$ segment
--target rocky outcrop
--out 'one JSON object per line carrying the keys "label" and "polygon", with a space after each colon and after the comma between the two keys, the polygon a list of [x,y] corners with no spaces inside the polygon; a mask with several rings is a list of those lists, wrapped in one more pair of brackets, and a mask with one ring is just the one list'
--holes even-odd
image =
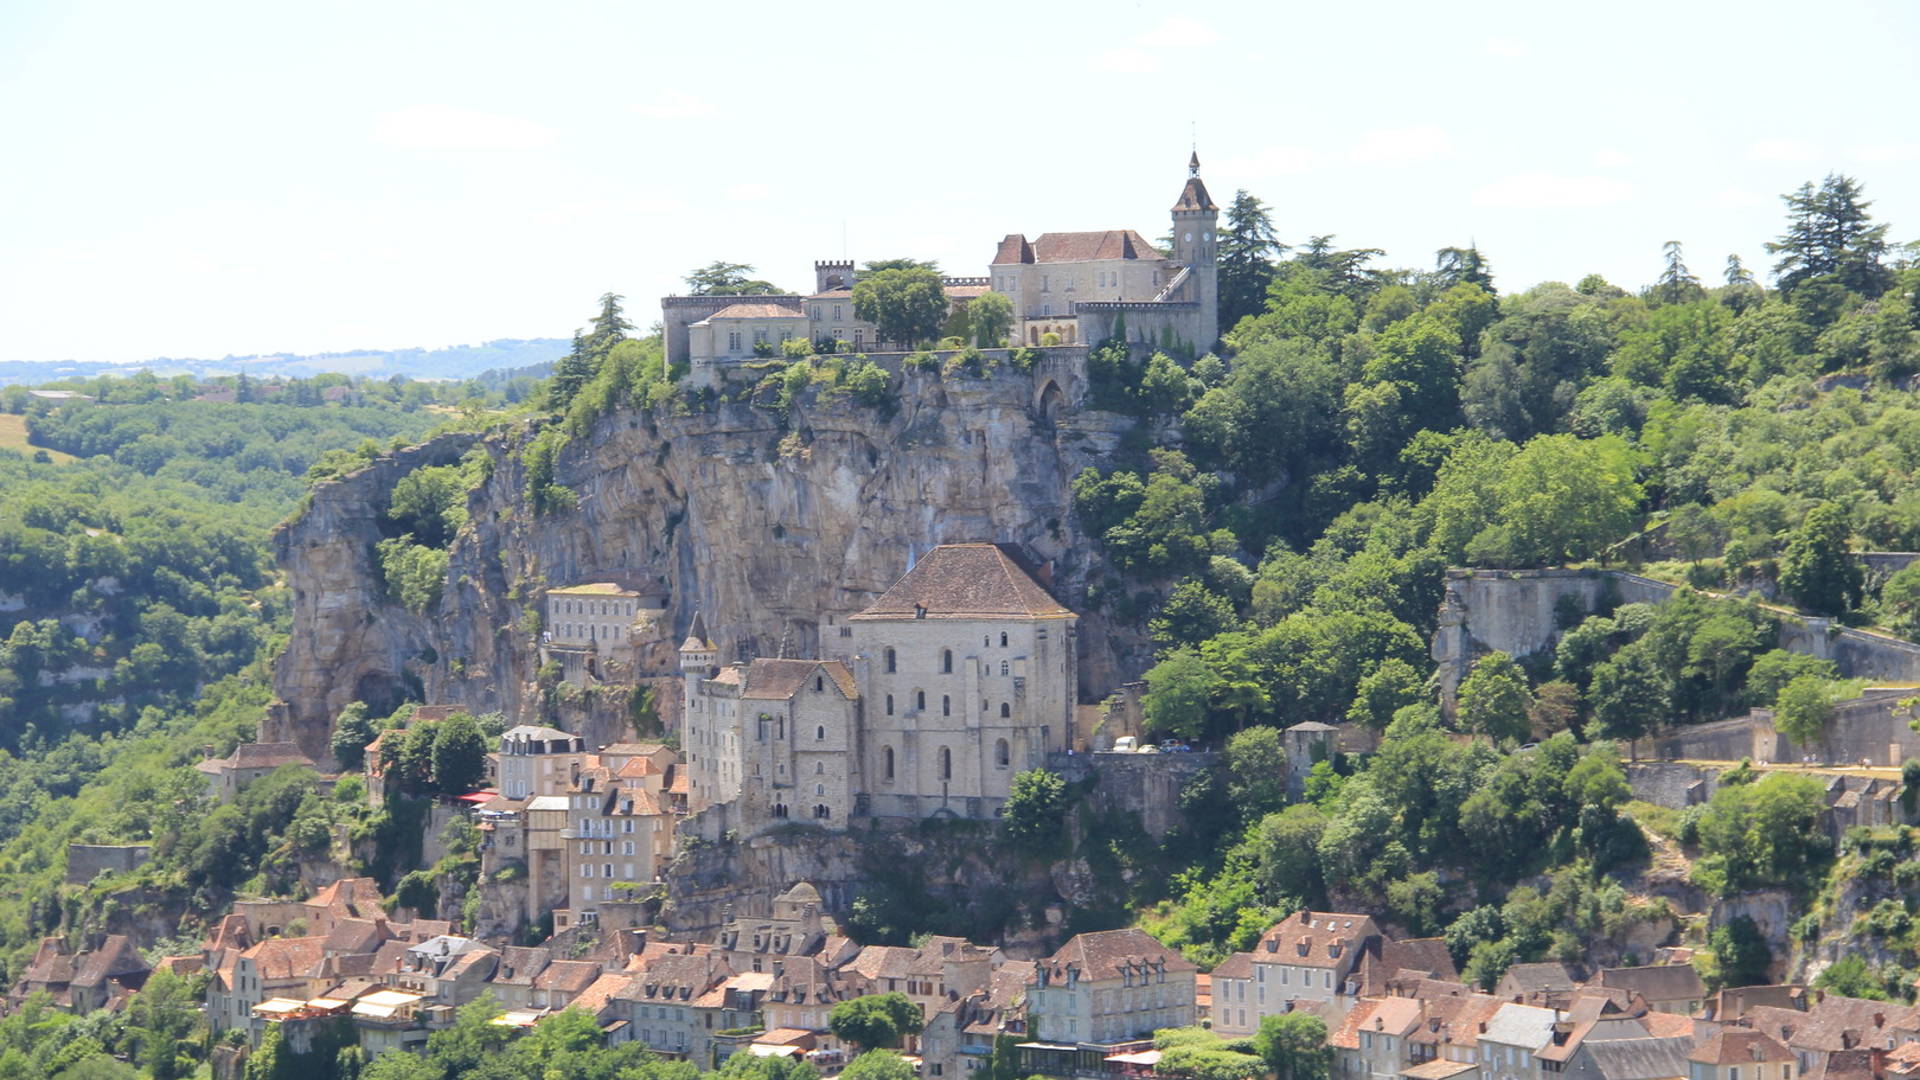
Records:
{"label": "rocky outcrop", "polygon": [[[1057,594],[1082,612],[1082,700],[1094,700],[1141,667],[1147,646],[1136,628],[1111,626],[1084,603],[1094,566],[1071,514],[1071,476],[1116,452],[1126,420],[1073,407],[1085,396],[1084,351],[1057,348],[1028,373],[1002,366],[984,376],[911,370],[895,377],[896,408],[875,409],[820,389],[804,391],[783,417],[769,399],[613,412],[570,441],[556,463],[555,479],[579,498],[574,511],[536,516],[527,502],[521,457],[539,424],[528,420],[480,436],[444,436],[317,487],[309,507],[276,535],[276,551],[294,595],[293,638],[275,673],[279,723],[309,754],[324,753],[332,717],[351,700],[367,700],[378,712],[408,693],[528,720],[557,717],[557,695],[539,684],[536,614],[544,587],[610,578],[658,584],[669,603],[661,634],[676,641],[699,610],[725,657],[815,654],[838,623],[885,590],[918,554],[943,541],[986,540],[1018,543],[1053,572]],[[478,442],[494,467],[469,501],[470,522],[452,544],[447,584],[437,609],[415,617],[386,598],[373,556],[380,520],[395,481],[412,469],[454,461]]]}

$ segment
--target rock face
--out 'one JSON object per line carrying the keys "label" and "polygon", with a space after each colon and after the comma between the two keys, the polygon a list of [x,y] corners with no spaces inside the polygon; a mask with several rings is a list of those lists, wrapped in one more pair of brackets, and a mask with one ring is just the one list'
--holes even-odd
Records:
{"label": "rock face", "polygon": [[[1082,613],[1081,699],[1094,700],[1141,667],[1147,647],[1136,629],[1110,626],[1084,603],[1093,567],[1071,513],[1070,480],[1080,469],[1112,455],[1128,422],[1075,406],[1085,398],[1084,350],[1052,348],[1030,373],[1001,366],[985,376],[912,370],[896,377],[897,408],[874,409],[817,389],[803,391],[783,418],[770,400],[611,413],[571,440],[556,462],[555,480],[578,495],[576,511],[536,516],[527,502],[521,454],[538,430],[531,420],[479,436],[444,436],[317,487],[310,507],[276,535],[276,551],[294,593],[293,638],[274,675],[280,706],[273,721],[310,754],[324,754],[333,716],[352,700],[367,700],[378,713],[411,691],[431,702],[501,710],[521,722],[557,717],[558,697],[539,686],[540,651],[533,617],[546,587],[608,578],[651,583],[669,599],[661,634],[675,645],[699,610],[726,661],[752,655],[816,655],[822,628],[858,611],[906,571],[910,559],[943,541],[986,540],[1017,543],[1053,572],[1055,593]],[[470,522],[452,545],[448,579],[439,608],[417,618],[386,598],[372,551],[393,484],[412,469],[455,461],[478,441],[494,464],[489,479],[469,497]]]}

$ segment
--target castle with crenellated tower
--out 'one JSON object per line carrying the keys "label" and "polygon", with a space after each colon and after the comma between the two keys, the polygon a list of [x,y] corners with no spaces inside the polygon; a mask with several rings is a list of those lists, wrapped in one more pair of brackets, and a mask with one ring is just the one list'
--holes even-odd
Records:
{"label": "castle with crenellated tower", "polygon": [[[1195,356],[1212,348],[1218,337],[1218,210],[1202,181],[1197,151],[1188,162],[1188,177],[1172,210],[1171,252],[1164,252],[1133,229],[1007,235],[998,244],[984,276],[943,278],[950,311],[958,311],[989,290],[1007,296],[1014,314],[1007,343],[1024,347],[1093,345],[1114,338]],[[686,365],[694,382],[705,385],[729,368],[775,352],[790,340],[842,343],[852,352],[906,351],[910,344],[881,340],[876,326],[855,314],[852,291],[860,273],[851,259],[816,261],[812,294],[668,296],[661,300],[667,365]]]}

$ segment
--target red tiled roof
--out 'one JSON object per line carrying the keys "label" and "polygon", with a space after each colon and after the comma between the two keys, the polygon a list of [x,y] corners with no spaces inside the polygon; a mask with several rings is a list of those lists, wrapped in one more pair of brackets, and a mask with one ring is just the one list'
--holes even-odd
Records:
{"label": "red tiled roof", "polygon": [[1033,242],[1034,260],[1039,263],[1057,263],[1125,259],[1162,259],[1164,255],[1136,231],[1126,229],[1083,232],[1044,233]]}
{"label": "red tiled roof", "polygon": [[1377,926],[1369,916],[1304,910],[1289,916],[1264,933],[1253,951],[1255,962],[1275,962],[1293,965],[1333,968],[1340,966],[1365,946],[1367,939],[1379,933]]}
{"label": "red tiled roof", "polygon": [[802,689],[817,672],[831,680],[844,697],[851,699],[858,698],[858,688],[844,663],[833,661],[757,658],[748,665],[746,685],[740,696],[745,699],[762,700],[787,700]]}
{"label": "red tiled roof", "polygon": [[1095,980],[1120,978],[1127,971],[1140,971],[1152,966],[1171,972],[1193,972],[1198,968],[1178,952],[1166,946],[1141,930],[1129,929],[1083,933],[1075,936],[1043,963],[1055,979],[1065,978],[1068,968],[1078,969],[1081,978]]}
{"label": "red tiled roof", "polygon": [[1026,263],[1033,263],[1035,259],[1033,248],[1022,234],[1010,234],[1001,241],[991,262],[992,265],[1000,265]]}
{"label": "red tiled roof", "polygon": [[805,317],[804,313],[796,307],[790,307],[773,303],[735,303],[713,313],[708,319],[796,319]]}
{"label": "red tiled roof", "polygon": [[1793,1054],[1776,1040],[1761,1032],[1741,1029],[1727,1028],[1712,1035],[1692,1051],[1688,1060],[1701,1064],[1724,1065],[1739,1064],[1745,1062],[1787,1062],[1795,1060]]}

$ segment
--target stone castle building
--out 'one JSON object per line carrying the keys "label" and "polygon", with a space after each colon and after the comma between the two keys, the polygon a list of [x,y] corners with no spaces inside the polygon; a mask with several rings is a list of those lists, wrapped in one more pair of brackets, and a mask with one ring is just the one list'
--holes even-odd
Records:
{"label": "stone castle building", "polygon": [[[986,276],[943,279],[949,305],[956,311],[989,290],[1009,297],[1015,314],[1009,343],[1023,346],[1096,344],[1114,337],[1197,355],[1210,349],[1218,338],[1217,209],[1200,177],[1197,153],[1188,162],[1189,177],[1172,209],[1171,252],[1163,252],[1134,229],[1045,233],[1030,241],[1022,234],[1009,234],[998,243]],[[857,352],[901,349],[904,344],[881,341],[876,327],[853,314],[852,291],[858,272],[851,260],[816,261],[814,291],[809,294],[671,296],[661,299],[667,364],[687,364],[696,383],[710,382],[717,370],[776,354],[787,340],[839,341]]]}
{"label": "stone castle building", "polygon": [[682,742],[689,776],[689,810],[708,814],[710,830],[755,830],[793,820],[839,829],[857,817],[996,816],[1017,772],[1045,765],[1047,754],[1070,746],[1075,702],[1077,616],[1056,601],[1013,553],[995,544],[945,544],[927,553],[889,590],[840,629],[846,653],[829,659],[760,659],[721,667],[699,616],[681,650],[685,699]]}

